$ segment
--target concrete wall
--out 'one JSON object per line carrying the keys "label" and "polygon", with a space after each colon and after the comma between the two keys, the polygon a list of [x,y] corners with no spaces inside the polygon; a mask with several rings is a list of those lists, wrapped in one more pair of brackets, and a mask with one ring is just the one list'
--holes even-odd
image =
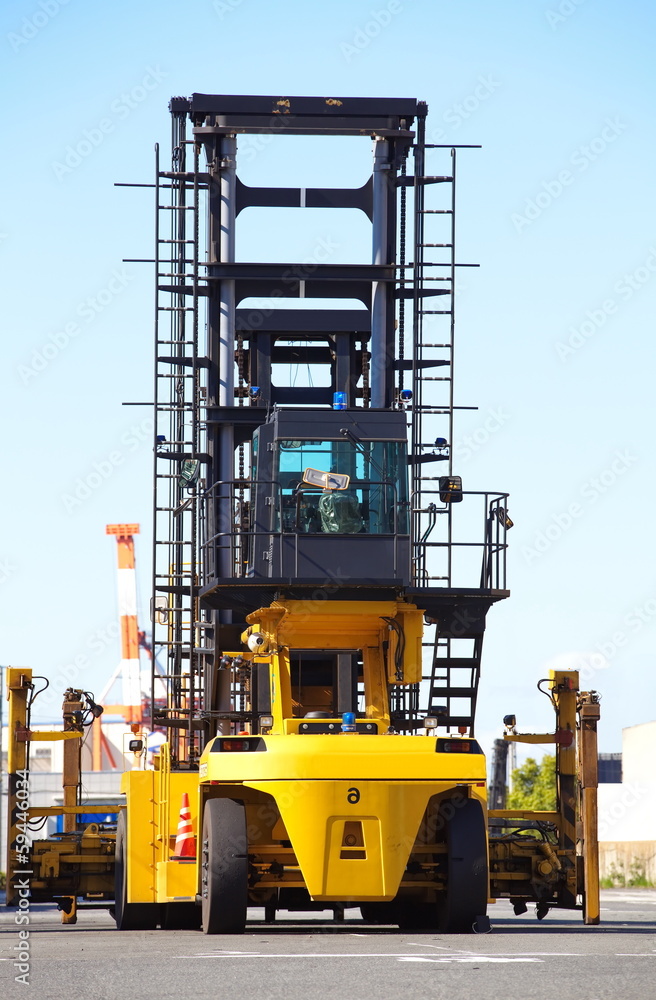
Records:
{"label": "concrete wall", "polygon": [[638,841],[606,842],[600,843],[600,874],[602,878],[616,875],[618,871],[624,873],[628,882],[635,871],[643,872],[649,881],[656,883],[656,840],[650,841]]}

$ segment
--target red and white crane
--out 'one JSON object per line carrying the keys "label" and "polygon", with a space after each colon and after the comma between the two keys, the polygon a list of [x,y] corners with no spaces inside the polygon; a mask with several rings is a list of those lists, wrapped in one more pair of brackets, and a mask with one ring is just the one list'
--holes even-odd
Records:
{"label": "red and white crane", "polygon": [[120,621],[121,649],[121,658],[119,669],[122,685],[122,702],[126,709],[126,722],[142,722],[142,699],[139,652],[139,634],[137,618],[137,595],[135,565],[134,536],[140,532],[139,524],[111,524],[106,526],[106,534],[116,536],[118,559],[118,605]]}

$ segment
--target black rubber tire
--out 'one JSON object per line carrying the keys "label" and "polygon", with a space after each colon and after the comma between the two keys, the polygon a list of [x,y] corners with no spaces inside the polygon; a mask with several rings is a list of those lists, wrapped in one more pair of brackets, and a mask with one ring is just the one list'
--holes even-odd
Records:
{"label": "black rubber tire", "polygon": [[445,895],[437,903],[437,930],[444,933],[472,933],[476,918],[486,916],[489,876],[487,858],[487,834],[483,809],[476,799],[468,799],[464,801],[446,801],[439,809],[446,823],[447,843],[447,887]]}
{"label": "black rubber tire", "polygon": [[243,803],[235,800],[217,798],[206,801],[203,816],[201,870],[202,926],[205,934],[236,934],[245,932],[248,897],[248,847],[246,827],[246,812]]}
{"label": "black rubber tire", "polygon": [[401,900],[397,905],[397,922],[401,930],[428,930],[435,931],[437,918],[436,903],[417,902],[409,903]]}
{"label": "black rubber tire", "polygon": [[399,916],[397,904],[394,900],[387,902],[371,902],[359,904],[362,918],[365,923],[375,925],[387,925],[399,923]]}
{"label": "black rubber tire", "polygon": [[162,928],[166,930],[174,930],[181,929],[198,930],[201,926],[201,907],[191,902],[184,902],[180,903],[171,903],[163,904],[162,909]]}
{"label": "black rubber tire", "polygon": [[127,838],[126,817],[125,810],[120,810],[117,823],[115,858],[115,900],[114,913],[117,930],[152,930],[158,926],[160,915],[160,908],[158,903],[127,903]]}

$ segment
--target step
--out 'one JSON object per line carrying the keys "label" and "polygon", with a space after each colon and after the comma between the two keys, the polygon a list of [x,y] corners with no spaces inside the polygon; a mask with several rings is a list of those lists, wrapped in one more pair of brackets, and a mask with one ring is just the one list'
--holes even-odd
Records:
{"label": "step", "polygon": [[475,698],[478,689],[470,687],[442,687],[440,688],[431,688],[429,697],[430,703],[434,703],[441,698]]}
{"label": "step", "polygon": [[402,175],[397,178],[397,186],[404,187],[414,186],[416,180],[420,184],[449,183],[453,181],[453,176],[429,175],[416,177],[412,175]]}
{"label": "step", "polygon": [[[180,357],[172,356],[158,356],[157,359],[158,362],[173,364],[185,367],[191,367],[194,365],[194,361],[193,357],[185,356]],[[209,358],[203,357],[197,357],[195,360],[196,366],[200,368],[209,368],[210,364]],[[192,346],[190,343],[188,346]]]}
{"label": "step", "polygon": [[475,657],[436,657],[435,662],[435,666],[442,670],[455,669],[461,669],[474,668],[480,665],[480,659]]}
{"label": "step", "polygon": [[[408,371],[412,371],[415,367],[419,369],[430,367],[448,366],[451,362],[445,359],[423,359],[419,360],[407,359],[402,360],[396,360],[393,367],[397,370]],[[425,346],[432,346],[430,345],[422,345]]]}

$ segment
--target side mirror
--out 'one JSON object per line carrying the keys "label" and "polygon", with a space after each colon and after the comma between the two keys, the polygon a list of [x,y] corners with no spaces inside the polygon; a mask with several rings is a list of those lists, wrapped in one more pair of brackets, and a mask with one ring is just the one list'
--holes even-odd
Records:
{"label": "side mirror", "polygon": [[303,475],[303,482],[309,485],[320,488],[324,490],[346,490],[350,483],[350,476],[346,474],[342,474],[334,472],[327,472],[311,468],[305,468]]}
{"label": "side mirror", "polygon": [[462,502],[463,498],[462,483],[461,477],[457,476],[452,476],[448,477],[439,477],[440,500],[444,503],[448,504],[453,503]]}

